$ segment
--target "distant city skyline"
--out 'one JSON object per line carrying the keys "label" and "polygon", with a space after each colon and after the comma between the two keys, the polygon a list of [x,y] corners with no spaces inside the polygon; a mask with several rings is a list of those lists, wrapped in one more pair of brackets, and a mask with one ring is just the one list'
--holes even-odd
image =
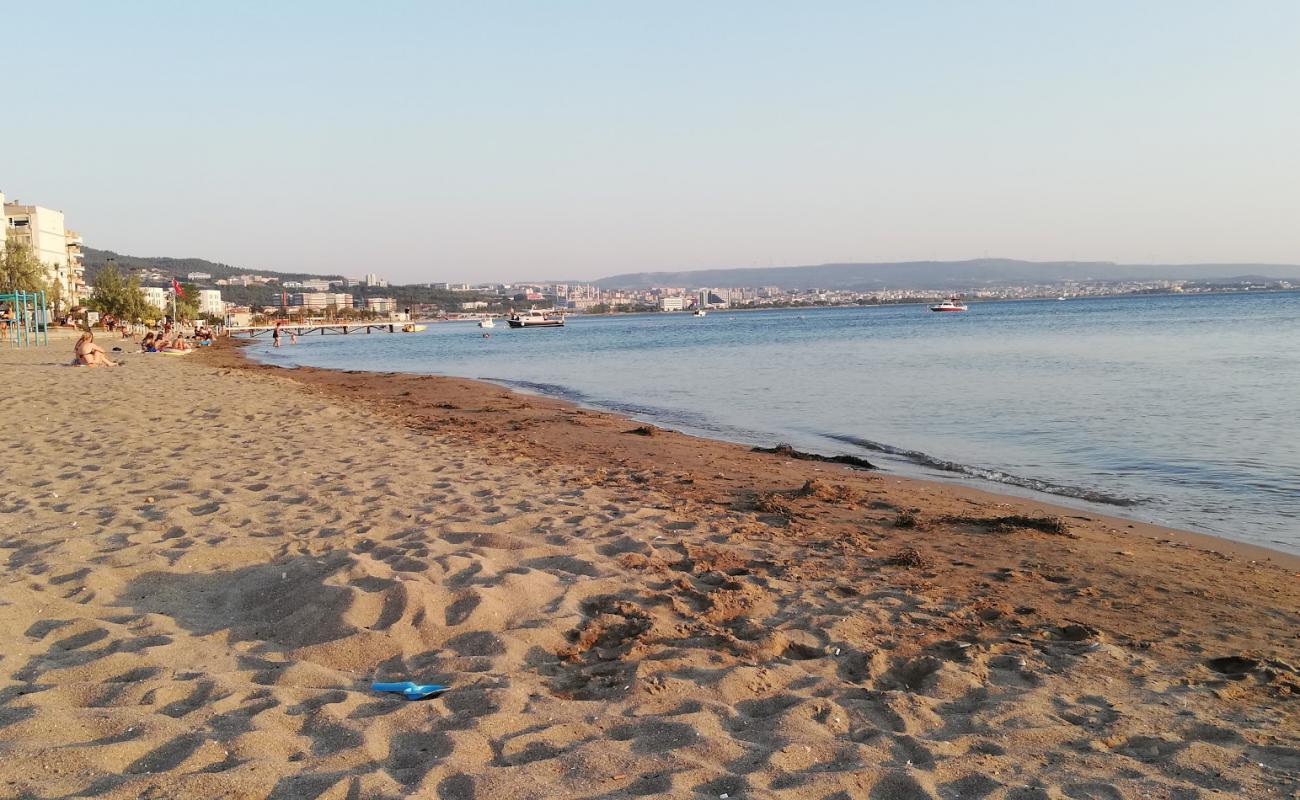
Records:
{"label": "distant city skyline", "polygon": [[1252,1],[1233,4],[1185,2],[1038,4],[1028,2],[768,5],[734,2],[634,6],[594,3],[385,4],[370,13],[333,1],[306,6],[67,3],[58,12],[30,3],[7,12],[7,66],[26,77],[13,86],[0,151],[0,188],[10,201],[62,209],[90,247],[139,256],[199,257],[252,270],[381,275],[396,283],[593,279],[621,273],[828,263],[1005,258],[1153,263],[1239,262],[1300,263],[1299,186],[1300,82],[1300,3]]}

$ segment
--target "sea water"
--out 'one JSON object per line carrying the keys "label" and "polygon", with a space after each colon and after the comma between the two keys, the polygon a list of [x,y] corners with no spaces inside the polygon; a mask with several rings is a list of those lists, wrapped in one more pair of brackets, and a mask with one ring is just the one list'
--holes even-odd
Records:
{"label": "sea water", "polygon": [[759,311],[714,311],[702,318],[683,313],[570,318],[565,328],[514,330],[498,325],[487,339],[474,323],[436,323],[420,334],[305,336],[276,350],[260,339],[251,354],[269,364],[479,377],[692,433],[765,447],[781,441],[809,451],[861,455],[898,474],[955,480],[1300,553],[1300,293],[1290,292],[971,303],[969,312],[940,314],[918,305]]}

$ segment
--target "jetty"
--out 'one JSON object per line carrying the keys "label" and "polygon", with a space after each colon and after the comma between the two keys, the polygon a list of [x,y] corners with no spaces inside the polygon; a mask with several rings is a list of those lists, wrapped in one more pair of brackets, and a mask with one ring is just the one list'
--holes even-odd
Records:
{"label": "jetty", "polygon": [[355,333],[364,333],[369,334],[375,332],[394,333],[403,325],[409,323],[395,322],[341,322],[337,323],[316,323],[288,324],[265,326],[227,326],[224,331],[232,335],[246,335],[253,338],[263,335],[270,335],[278,326],[283,334],[293,334],[301,336],[317,333],[321,335],[345,335]]}

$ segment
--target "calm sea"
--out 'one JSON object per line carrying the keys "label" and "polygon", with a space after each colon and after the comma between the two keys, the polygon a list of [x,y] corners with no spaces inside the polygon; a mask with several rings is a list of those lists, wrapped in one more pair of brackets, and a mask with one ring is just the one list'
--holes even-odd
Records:
{"label": "calm sea", "polygon": [[669,428],[750,444],[789,443],[804,450],[865,455],[888,470],[1044,497],[1066,504],[1300,552],[1300,293],[1281,293],[973,303],[966,314],[935,314],[920,306],[733,312],[573,318],[565,329],[509,330],[501,322],[488,339],[471,323],[432,324],[423,334],[311,336],[276,351],[260,340],[252,353],[271,364],[478,377],[619,412]]}

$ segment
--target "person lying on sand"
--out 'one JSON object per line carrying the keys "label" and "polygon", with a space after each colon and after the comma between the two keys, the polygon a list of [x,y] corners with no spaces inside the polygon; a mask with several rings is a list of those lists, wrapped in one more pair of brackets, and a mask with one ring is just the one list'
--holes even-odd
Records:
{"label": "person lying on sand", "polygon": [[108,358],[104,350],[93,342],[93,332],[84,332],[74,347],[74,365],[82,365],[92,367],[115,367],[120,365]]}

